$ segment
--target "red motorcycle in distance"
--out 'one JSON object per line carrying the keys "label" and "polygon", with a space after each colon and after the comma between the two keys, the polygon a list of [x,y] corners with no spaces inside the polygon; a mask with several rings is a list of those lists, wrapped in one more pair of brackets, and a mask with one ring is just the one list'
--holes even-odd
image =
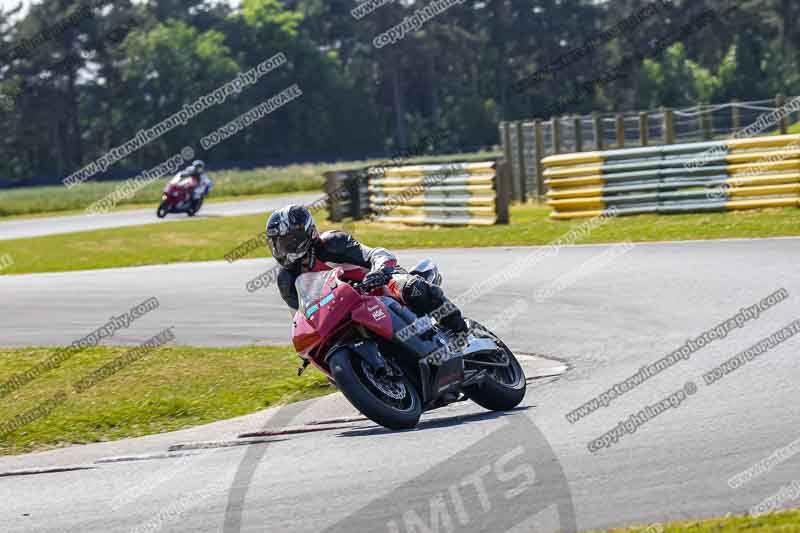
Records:
{"label": "red motorcycle in distance", "polygon": [[157,214],[158,218],[163,218],[169,213],[185,213],[189,216],[193,216],[201,209],[203,202],[202,196],[199,200],[193,201],[192,192],[198,184],[196,178],[189,176],[185,176],[179,173],[170,180],[166,185],[162,194],[162,200],[157,210]]}
{"label": "red motorcycle in distance", "polygon": [[[382,289],[365,292],[358,283],[345,279],[343,268],[301,274],[295,282],[300,306],[293,320],[292,341],[303,361],[299,376],[310,363],[322,371],[360,412],[378,424],[391,429],[407,429],[416,426],[422,412],[469,399],[489,410],[511,410],[521,402],[526,392],[526,378],[518,359],[499,338],[479,324],[466,318],[471,334],[461,337],[462,342],[454,342],[459,336],[447,335],[429,318],[427,330],[413,335],[397,334],[421,318],[395,299],[382,295]],[[426,259],[411,272],[438,284],[441,278],[435,265]]]}

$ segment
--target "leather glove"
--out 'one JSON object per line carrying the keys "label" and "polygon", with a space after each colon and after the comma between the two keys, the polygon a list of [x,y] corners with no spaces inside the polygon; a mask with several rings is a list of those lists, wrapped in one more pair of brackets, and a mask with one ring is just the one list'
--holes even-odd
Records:
{"label": "leather glove", "polygon": [[364,278],[361,283],[361,287],[365,292],[373,290],[379,287],[382,287],[389,283],[391,279],[391,268],[385,268],[381,270],[369,272]]}

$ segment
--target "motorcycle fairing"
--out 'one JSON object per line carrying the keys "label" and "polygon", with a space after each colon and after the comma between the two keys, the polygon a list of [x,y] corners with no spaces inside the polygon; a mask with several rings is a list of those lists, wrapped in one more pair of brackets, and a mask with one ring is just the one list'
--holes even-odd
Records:
{"label": "motorcycle fairing", "polygon": [[341,325],[345,317],[362,299],[359,293],[348,284],[340,281],[335,281],[327,285],[326,291],[331,291],[323,295],[319,300],[308,302],[305,308],[301,307],[295,315],[292,334],[293,342],[298,353],[308,353],[321,339],[329,337],[332,331]]}
{"label": "motorcycle fairing", "polygon": [[[460,353],[452,354],[447,361],[439,365],[430,364],[426,357],[437,350],[442,348],[442,341],[429,340],[426,335],[413,335],[403,340],[395,336],[390,340],[394,345],[402,346],[404,352],[414,357],[420,373],[420,392],[422,401],[426,408],[433,407],[442,394],[450,390],[456,391],[464,379],[463,359]],[[381,297],[391,314],[395,332],[407,327],[420,318],[393,298]]]}
{"label": "motorcycle fairing", "polygon": [[302,356],[308,356],[310,351],[319,344],[322,339],[313,326],[305,320],[301,312],[299,310],[295,315],[293,322],[292,333],[292,340],[295,350]]}
{"label": "motorcycle fairing", "polygon": [[391,312],[381,299],[377,297],[365,297],[360,305],[356,306],[351,313],[351,317],[353,321],[364,326],[386,340],[391,339],[393,335],[393,322],[391,316]]}

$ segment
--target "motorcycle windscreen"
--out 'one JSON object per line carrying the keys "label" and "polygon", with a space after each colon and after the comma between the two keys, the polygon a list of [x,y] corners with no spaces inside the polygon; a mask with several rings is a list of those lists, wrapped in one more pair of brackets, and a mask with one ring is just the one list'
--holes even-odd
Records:
{"label": "motorcycle windscreen", "polygon": [[295,281],[295,287],[297,291],[300,306],[299,310],[305,312],[323,297],[323,292],[329,292],[326,288],[334,284],[337,279],[337,270],[327,270],[329,271],[311,272],[300,274]]}

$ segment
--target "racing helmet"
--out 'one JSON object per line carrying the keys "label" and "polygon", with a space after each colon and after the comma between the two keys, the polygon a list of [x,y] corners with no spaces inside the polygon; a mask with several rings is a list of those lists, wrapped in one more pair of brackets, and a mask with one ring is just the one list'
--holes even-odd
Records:
{"label": "racing helmet", "polygon": [[319,234],[312,216],[309,210],[303,206],[291,204],[271,214],[267,222],[266,229],[267,240],[272,254],[276,261],[283,267],[289,267],[307,256]]}

